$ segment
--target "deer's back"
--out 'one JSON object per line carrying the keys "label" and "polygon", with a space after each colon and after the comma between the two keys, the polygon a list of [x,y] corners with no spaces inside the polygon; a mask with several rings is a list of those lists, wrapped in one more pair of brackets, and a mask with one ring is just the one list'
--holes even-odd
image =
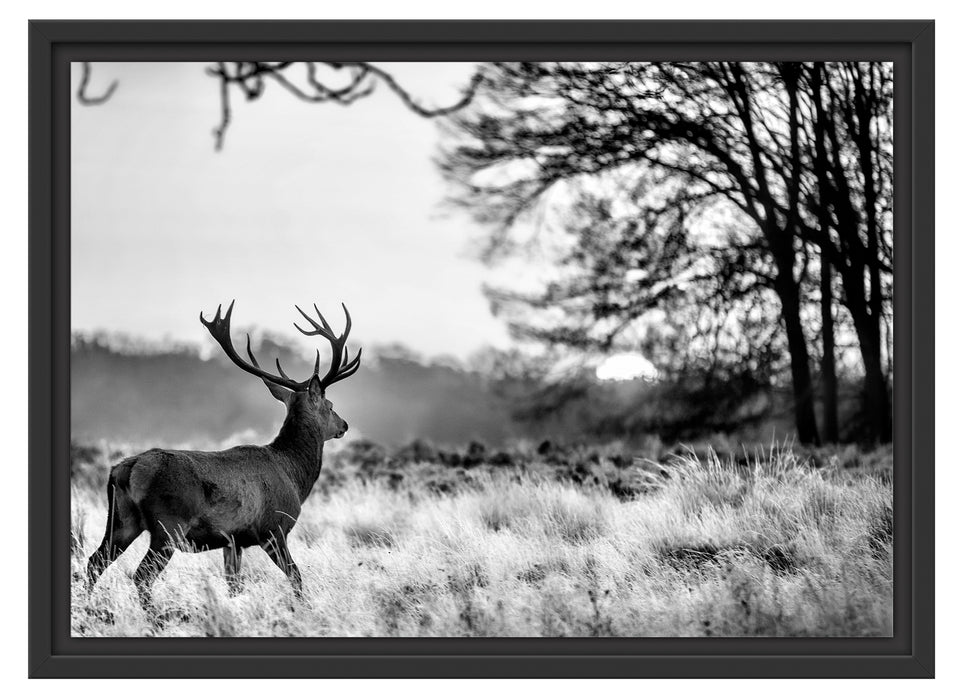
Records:
{"label": "deer's back", "polygon": [[282,458],[268,448],[255,446],[240,446],[218,452],[185,451],[153,449],[124,461],[113,468],[112,473],[118,488],[133,504],[139,515],[142,527],[151,531],[160,526],[175,537],[181,536],[196,546],[213,548],[223,546],[232,540],[241,546],[263,543],[272,533],[289,531],[299,514],[300,504],[296,489],[283,469]]}

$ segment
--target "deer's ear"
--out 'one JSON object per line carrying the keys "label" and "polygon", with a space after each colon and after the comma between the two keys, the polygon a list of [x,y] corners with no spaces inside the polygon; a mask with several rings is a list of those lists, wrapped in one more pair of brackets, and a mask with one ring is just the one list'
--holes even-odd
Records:
{"label": "deer's ear", "polygon": [[315,400],[323,396],[323,389],[319,375],[314,374],[311,379],[308,388],[310,398]]}
{"label": "deer's ear", "polygon": [[274,398],[289,406],[293,393],[293,392],[286,388],[264,379],[264,383]]}

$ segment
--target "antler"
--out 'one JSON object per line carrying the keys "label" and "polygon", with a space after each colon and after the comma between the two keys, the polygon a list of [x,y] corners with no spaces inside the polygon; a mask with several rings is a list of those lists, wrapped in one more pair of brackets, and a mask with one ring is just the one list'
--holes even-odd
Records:
{"label": "antler", "polygon": [[[233,347],[231,337],[230,322],[235,300],[230,303],[225,315],[221,317],[221,304],[217,309],[216,313],[212,321],[207,321],[201,311],[200,320],[233,363],[245,371],[264,380],[287,388],[293,391],[303,391],[308,387],[310,379],[300,382],[291,379],[284,371],[281,366],[278,358],[275,360],[279,376],[271,374],[261,369],[252,351],[250,337],[247,333],[247,345],[246,350],[249,357],[250,363],[242,359]],[[318,349],[313,375],[318,375],[320,358]]]}
{"label": "antler", "polygon": [[295,307],[313,328],[313,330],[305,330],[294,322],[294,326],[303,334],[309,336],[321,336],[329,341],[332,347],[332,355],[330,368],[326,375],[322,378],[321,383],[324,389],[336,382],[351,376],[359,369],[362,349],[358,351],[355,358],[350,362],[346,342],[351,329],[352,323],[348,309],[342,304],[346,319],[346,323],[343,333],[339,336],[335,335],[332,328],[320,312],[315,303],[314,308],[317,314],[319,322],[313,319],[298,306]]}

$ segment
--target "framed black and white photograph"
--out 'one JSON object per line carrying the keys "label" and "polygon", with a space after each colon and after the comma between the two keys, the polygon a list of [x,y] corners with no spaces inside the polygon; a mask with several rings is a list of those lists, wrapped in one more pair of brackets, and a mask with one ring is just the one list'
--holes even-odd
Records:
{"label": "framed black and white photograph", "polygon": [[933,22],[85,22],[45,21],[30,24],[30,673],[39,676],[933,676]]}

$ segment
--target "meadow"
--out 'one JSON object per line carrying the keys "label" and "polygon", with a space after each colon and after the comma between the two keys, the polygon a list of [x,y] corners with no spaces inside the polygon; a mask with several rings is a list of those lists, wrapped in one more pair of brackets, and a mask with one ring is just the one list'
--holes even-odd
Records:
{"label": "meadow", "polygon": [[153,589],[161,621],[146,619],[129,576],[147,548],[145,534],[107,572],[91,592],[83,584],[85,561],[102,536],[106,512],[104,485],[109,465],[137,449],[115,445],[73,445],[72,634],[85,636],[891,636],[893,555],[891,451],[768,449],[745,450],[724,444],[667,448],[655,443],[640,450],[611,446],[564,448],[545,442],[492,451],[477,442],[458,450],[441,450],[419,441],[394,452],[360,439],[328,451],[319,480],[290,536],[290,548],[304,575],[305,599],[295,600],[285,577],[258,548],[245,551],[242,592],[229,595],[220,552],[177,553]]}

